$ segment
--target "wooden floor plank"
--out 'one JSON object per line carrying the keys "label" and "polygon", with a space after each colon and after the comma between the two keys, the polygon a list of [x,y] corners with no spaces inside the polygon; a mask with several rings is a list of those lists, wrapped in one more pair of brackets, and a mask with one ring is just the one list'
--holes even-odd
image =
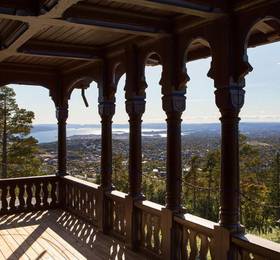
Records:
{"label": "wooden floor plank", "polygon": [[30,259],[36,259],[39,255],[30,245],[27,241],[28,241],[28,239],[29,235],[23,235],[20,227],[18,228],[8,229],[9,234],[13,237],[16,242],[18,246],[18,248],[21,247],[25,255]]}
{"label": "wooden floor plank", "polygon": [[111,237],[98,232],[95,227],[84,222],[69,213],[57,210],[48,211],[24,214],[19,214],[11,216],[4,216],[0,217],[0,259],[9,259],[7,260],[22,259],[47,260],[51,259],[58,260],[62,259],[71,260],[81,260],[85,259],[104,260],[108,259],[145,260],[143,256],[126,249],[125,244]]}
{"label": "wooden floor plank", "polygon": [[30,240],[34,242],[31,245],[34,250],[39,253],[40,259],[53,259],[47,250],[39,243],[38,238],[39,237],[34,237],[33,230],[34,229],[30,226],[25,226],[27,227],[23,227],[23,228],[28,235],[29,233]]}
{"label": "wooden floor plank", "polygon": [[9,246],[4,238],[4,237],[1,233],[0,236],[0,246],[1,244],[0,248],[1,252],[4,257],[4,259],[7,259],[11,254],[12,256],[13,251]]}

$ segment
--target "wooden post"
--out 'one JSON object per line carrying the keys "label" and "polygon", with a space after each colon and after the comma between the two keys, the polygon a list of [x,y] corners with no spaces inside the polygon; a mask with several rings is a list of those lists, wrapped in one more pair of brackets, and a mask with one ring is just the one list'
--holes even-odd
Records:
{"label": "wooden post", "polygon": [[141,130],[142,116],[145,110],[145,102],[144,97],[136,97],[126,101],[126,110],[129,116],[129,130],[130,128],[129,135],[129,196],[134,197],[132,198],[143,197],[141,188],[142,180],[142,141]]}
{"label": "wooden post", "polygon": [[112,118],[115,112],[115,105],[114,100],[102,100],[99,104],[99,113],[101,117],[101,128],[102,126],[101,141],[102,148],[101,155],[101,183],[99,188],[98,205],[98,221],[99,221],[98,225],[100,230],[105,233],[109,233],[109,226],[108,219],[110,219],[110,210],[108,201],[106,198],[106,192],[113,190],[112,179]]}
{"label": "wooden post", "polygon": [[181,212],[181,201],[182,179],[181,151],[181,117],[182,113],[185,109],[185,103],[186,99],[183,93],[173,93],[172,94],[163,96],[162,100],[163,102],[163,108],[167,115],[167,157],[166,161],[167,179],[166,187],[167,191],[166,208],[171,210],[175,212]]}
{"label": "wooden post", "polygon": [[56,108],[56,115],[58,123],[58,170],[57,175],[59,176],[63,176],[67,174],[67,144],[66,127],[66,123],[68,116],[68,104],[63,104],[65,105],[58,105]]}
{"label": "wooden post", "polygon": [[138,236],[139,221],[137,209],[134,206],[135,201],[143,200],[144,198],[142,191],[142,141],[141,130],[142,116],[145,110],[145,102],[144,97],[135,97],[126,101],[126,110],[129,116],[129,126],[130,130],[129,137],[129,193],[125,200],[127,200],[126,215],[127,225],[126,223],[127,235],[127,245],[132,249],[137,248]]}
{"label": "wooden post", "polygon": [[163,103],[163,108],[167,115],[167,155],[166,164],[167,176],[166,188],[167,192],[166,203],[166,208],[162,210],[163,240],[163,259],[173,259],[175,247],[174,242],[175,233],[176,231],[173,225],[173,218],[174,214],[178,214],[182,213],[181,199],[182,181],[181,149],[181,117],[182,113],[185,109],[185,105],[186,99],[184,93],[180,92],[172,93],[168,95],[164,95],[162,99]]}
{"label": "wooden post", "polygon": [[101,156],[101,187],[105,190],[111,190],[112,188],[112,118],[115,112],[115,105],[114,100],[110,100],[108,101],[104,101],[100,102],[99,107],[99,113],[101,117],[101,126],[102,130],[101,137],[101,143],[102,147]]}
{"label": "wooden post", "polygon": [[233,232],[237,232],[240,231],[240,190],[239,183],[240,185],[239,174],[239,132],[238,128],[239,124],[239,119],[238,115],[243,104],[245,91],[241,87],[235,86],[230,86],[228,87],[222,88],[215,90],[216,99],[216,103],[221,113],[221,162],[220,197],[220,225]]}

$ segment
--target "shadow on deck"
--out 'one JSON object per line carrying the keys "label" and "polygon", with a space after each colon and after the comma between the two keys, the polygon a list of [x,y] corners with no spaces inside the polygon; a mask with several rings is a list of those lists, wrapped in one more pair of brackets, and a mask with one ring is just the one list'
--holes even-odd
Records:
{"label": "shadow on deck", "polygon": [[111,237],[98,232],[94,226],[89,224],[67,212],[60,210],[48,210],[42,211],[1,216],[0,220],[0,257],[3,259],[63,259],[103,259],[144,259],[144,257],[133,252],[127,249],[123,243]]}

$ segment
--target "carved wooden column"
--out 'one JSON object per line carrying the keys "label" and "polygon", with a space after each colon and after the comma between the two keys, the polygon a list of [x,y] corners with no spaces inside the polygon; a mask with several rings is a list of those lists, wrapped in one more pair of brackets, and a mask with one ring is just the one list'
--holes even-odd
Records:
{"label": "carved wooden column", "polygon": [[103,190],[107,190],[107,191],[112,189],[112,118],[115,113],[115,105],[114,100],[104,100],[106,101],[101,101],[99,104],[99,113],[101,117],[101,127],[102,131],[101,136],[101,144],[102,148],[101,155],[101,186]]}
{"label": "carved wooden column", "polygon": [[56,115],[58,123],[58,170],[57,175],[62,176],[66,175],[67,173],[67,142],[66,127],[66,123],[68,116],[68,102],[67,104],[59,105],[56,108]]}
{"label": "carved wooden column", "polygon": [[[239,152],[239,114],[244,102],[245,91],[243,89],[245,86],[245,75],[253,69],[248,62],[245,47],[246,38],[242,32],[243,23],[237,23],[234,17],[229,16],[216,22],[212,29],[214,33],[219,26],[220,32],[212,34],[212,53],[213,57],[210,70],[208,74],[214,81],[216,90],[215,93],[216,104],[220,111],[221,115],[221,164],[220,187],[220,207],[219,226],[215,228],[218,235],[216,242],[220,241],[227,245],[222,247],[222,255],[227,256],[226,259],[238,259],[238,250],[230,243],[232,235],[238,233],[244,233],[244,228],[240,223],[240,185]],[[221,246],[217,244],[215,250],[218,255],[221,250]]]}
{"label": "carved wooden column", "polygon": [[142,141],[141,130],[142,116],[145,110],[145,102],[144,97],[135,97],[132,99],[128,99],[126,102],[126,110],[129,116],[129,196],[135,198],[143,198],[141,183],[142,185]]}
{"label": "carved wooden column", "polygon": [[126,242],[128,246],[132,249],[137,249],[138,236],[139,221],[136,208],[134,206],[134,202],[145,199],[142,193],[142,132],[141,130],[142,116],[145,110],[145,102],[144,97],[135,97],[126,101],[126,110],[129,116],[129,192],[126,198],[127,203],[126,212],[126,216],[127,222],[126,226],[127,234],[127,238]]}
{"label": "carved wooden column", "polygon": [[215,90],[216,99],[216,103],[221,113],[221,161],[220,206],[220,225],[234,232],[240,231],[240,202],[239,157],[239,118],[238,116],[244,102],[244,97],[245,91],[240,86],[229,86]]}
{"label": "carved wooden column", "polygon": [[126,108],[129,118],[129,191],[126,200],[126,234],[127,232],[126,243],[130,248],[135,249],[137,248],[138,237],[140,225],[140,221],[137,209],[134,204],[144,199],[142,192],[142,133],[141,128],[142,120],[142,116],[145,111],[145,90],[147,86],[144,74],[145,60],[140,57],[139,50],[134,44],[126,47],[126,82],[125,86]]}
{"label": "carved wooden column", "polygon": [[99,229],[105,234],[109,232],[110,208],[109,202],[105,194],[113,189],[112,180],[112,118],[115,112],[115,104],[114,100],[104,100],[100,97],[99,106],[99,113],[101,117],[101,173],[100,171],[101,177],[101,181],[99,189],[98,207],[97,212],[98,210],[98,225]]}
{"label": "carved wooden column", "polygon": [[163,103],[163,108],[166,113],[167,117],[166,121],[167,123],[167,157],[166,162],[167,182],[167,186],[166,208],[178,213],[181,212],[181,201],[182,179],[181,152],[181,117],[182,113],[185,109],[185,105],[186,99],[184,93],[173,93],[169,95],[164,95],[162,99]]}

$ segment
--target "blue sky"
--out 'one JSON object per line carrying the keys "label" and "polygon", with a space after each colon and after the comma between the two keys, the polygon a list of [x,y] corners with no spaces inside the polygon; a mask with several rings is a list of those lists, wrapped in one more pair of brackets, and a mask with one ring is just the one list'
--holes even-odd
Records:
{"label": "blue sky", "polygon": [[[246,78],[246,91],[245,104],[240,115],[242,121],[267,122],[271,122],[280,121],[280,107],[279,103],[280,93],[280,43],[272,44],[251,49],[248,50],[250,64],[255,68]],[[210,58],[197,61],[186,64],[191,81],[188,83],[187,94],[187,106],[186,110],[183,114],[183,123],[203,123],[218,122],[219,116],[219,112],[215,105],[213,81],[209,78],[206,75],[210,67]],[[10,85],[16,90],[18,106],[31,110],[35,112],[34,124],[43,123],[56,123],[55,112],[54,106],[47,90],[40,87],[17,85]],[[85,108],[79,91],[75,90],[72,95],[69,105],[70,106],[68,123],[91,124],[99,123],[100,119],[98,114],[97,105],[98,92],[96,84],[94,82],[86,92],[90,108]],[[156,123],[165,121],[165,115],[161,107],[161,91],[158,83],[160,79],[161,71],[161,67],[146,67],[146,79],[148,84],[146,112],[143,117],[143,123],[149,123],[154,122]],[[123,76],[119,83],[116,98],[116,114],[114,118],[114,123],[127,123],[128,118],[125,111],[124,98],[124,90],[125,76]]]}

